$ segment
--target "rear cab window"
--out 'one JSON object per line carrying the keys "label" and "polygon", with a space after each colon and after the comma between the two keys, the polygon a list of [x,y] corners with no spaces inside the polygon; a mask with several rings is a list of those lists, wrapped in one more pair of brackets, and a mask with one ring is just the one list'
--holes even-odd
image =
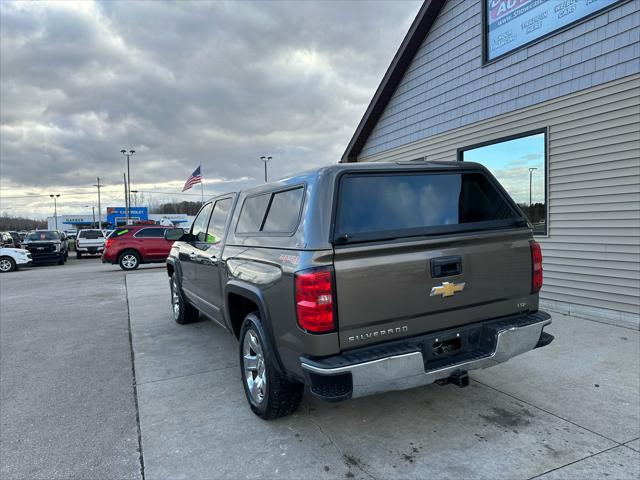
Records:
{"label": "rear cab window", "polygon": [[103,238],[104,236],[102,231],[98,230],[81,230],[78,234],[78,238],[92,239],[96,239]]}
{"label": "rear cab window", "polygon": [[236,229],[236,234],[265,234],[290,235],[294,233],[298,225],[304,196],[304,186],[300,186],[284,190],[272,192],[246,198],[242,207]]}
{"label": "rear cab window", "polygon": [[477,171],[415,172],[346,174],[340,179],[334,238],[335,244],[382,240],[404,237],[441,234],[468,231],[525,226],[527,222],[517,211],[503,193],[484,173]]}

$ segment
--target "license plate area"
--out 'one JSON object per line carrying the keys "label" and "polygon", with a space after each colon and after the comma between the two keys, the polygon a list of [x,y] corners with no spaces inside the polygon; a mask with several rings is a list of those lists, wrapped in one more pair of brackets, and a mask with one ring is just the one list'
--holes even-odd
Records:
{"label": "license plate area", "polygon": [[441,368],[450,364],[463,362],[488,355],[494,351],[496,338],[495,329],[478,326],[471,326],[430,335],[423,341],[421,347],[426,371]]}
{"label": "license plate area", "polygon": [[460,350],[462,346],[462,342],[460,337],[456,337],[442,341],[434,341],[432,348],[432,353],[434,357],[445,355],[452,354]]}

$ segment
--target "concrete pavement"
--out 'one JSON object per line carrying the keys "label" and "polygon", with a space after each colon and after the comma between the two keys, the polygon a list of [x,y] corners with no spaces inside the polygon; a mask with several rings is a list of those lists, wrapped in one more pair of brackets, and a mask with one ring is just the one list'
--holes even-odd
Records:
{"label": "concrete pavement", "polygon": [[176,325],[171,317],[167,276],[161,271],[127,276],[127,281],[146,479],[173,478],[420,478],[436,477],[481,478],[587,478],[591,477],[636,478],[640,475],[640,409],[639,388],[640,358],[638,330],[556,315],[549,331],[557,336],[551,347],[530,352],[503,365],[473,374],[470,388],[431,386],[334,404],[320,402],[307,395],[296,415],[267,423],[252,414],[246,404],[237,362],[236,339],[208,320],[185,326]]}
{"label": "concrete pavement", "polygon": [[79,261],[71,258],[65,266],[41,266],[0,275],[0,477],[6,479],[97,478],[140,479],[140,465],[124,273],[117,268],[100,264],[98,259],[83,259]]}
{"label": "concrete pavement", "polygon": [[[470,388],[431,386],[335,404],[322,403],[306,395],[296,415],[265,423],[250,412],[241,386],[236,340],[210,320],[183,326],[173,323],[170,310],[168,280],[162,266],[148,266],[126,275],[115,266],[101,265],[98,259],[71,260],[66,266],[39,267],[0,276],[0,478],[201,479],[225,478],[449,478],[637,478],[640,474],[640,338],[638,330],[557,315],[549,331],[557,336],[550,347],[533,351],[494,368],[473,373]],[[135,383],[131,353],[134,349]]]}

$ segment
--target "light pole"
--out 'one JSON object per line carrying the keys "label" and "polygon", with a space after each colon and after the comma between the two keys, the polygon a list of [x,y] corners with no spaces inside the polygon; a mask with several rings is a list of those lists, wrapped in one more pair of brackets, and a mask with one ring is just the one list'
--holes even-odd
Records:
{"label": "light pole", "polygon": [[532,175],[535,170],[537,170],[537,168],[535,167],[531,167],[529,168],[530,180],[530,204],[529,202],[530,208],[532,205]]}
{"label": "light pole", "polygon": [[[98,195],[98,227],[101,231],[102,228],[101,219],[101,199],[100,190],[103,185],[100,184],[100,179],[101,178],[97,177],[97,184],[92,185],[96,187],[97,187]],[[95,222],[95,217],[94,219],[94,224]]]}
{"label": "light pole", "polygon": [[96,227],[95,226],[96,221],[95,220],[95,206],[93,205],[86,205],[83,207],[87,208],[91,206],[93,215],[93,219],[92,228]]}
{"label": "light pole", "polygon": [[127,224],[129,224],[129,208],[128,197],[127,182],[127,178],[126,173],[123,173],[124,194],[125,203],[126,223]]}
{"label": "light pole", "polygon": [[264,180],[266,184],[267,182],[267,163],[273,158],[270,156],[261,156],[260,159],[261,160],[264,162]]}
{"label": "light pole", "polygon": [[57,211],[57,198],[61,197],[60,196],[60,194],[50,194],[49,196],[53,199],[54,203],[54,214],[55,226],[55,230],[58,230]]}
{"label": "light pole", "polygon": [[130,158],[135,152],[135,150],[130,149],[128,153],[125,149],[122,149],[121,152],[127,159],[127,189],[128,193],[127,198],[127,224],[131,223],[130,222],[130,209],[131,201],[130,194],[131,196],[130,181]]}

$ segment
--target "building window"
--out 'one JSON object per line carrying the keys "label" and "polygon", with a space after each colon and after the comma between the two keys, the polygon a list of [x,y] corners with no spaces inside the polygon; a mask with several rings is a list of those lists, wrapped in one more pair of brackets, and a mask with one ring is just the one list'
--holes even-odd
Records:
{"label": "building window", "polygon": [[520,135],[516,137],[510,137],[464,148],[459,150],[459,160],[478,162],[488,168],[523,211],[533,226],[533,233],[537,235],[547,235],[547,229],[546,129]]}

